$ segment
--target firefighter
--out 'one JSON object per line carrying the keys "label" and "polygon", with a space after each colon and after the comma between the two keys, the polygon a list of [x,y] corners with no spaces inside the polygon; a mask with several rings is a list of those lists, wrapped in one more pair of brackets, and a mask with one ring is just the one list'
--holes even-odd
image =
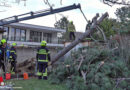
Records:
{"label": "firefighter", "polygon": [[86,25],[86,30],[90,29],[92,23],[89,19],[87,26]]}
{"label": "firefighter", "polygon": [[5,66],[4,63],[5,65],[6,52],[6,40],[4,39],[2,39],[0,43],[0,69],[2,67],[4,74],[5,76]]}
{"label": "firefighter", "polygon": [[11,74],[15,74],[16,72],[16,65],[17,61],[16,60],[17,56],[16,51],[16,46],[17,44],[16,43],[12,43],[12,47],[10,49],[10,58],[9,56],[11,65],[11,71],[10,69]]}
{"label": "firefighter", "polygon": [[[46,41],[41,41],[41,47],[40,48],[38,48],[38,50],[37,50],[37,55],[36,54],[37,62],[38,62],[38,72],[37,71],[38,79],[42,79],[43,78],[44,80],[47,80],[47,67],[48,67],[48,64],[50,64],[49,60],[50,61],[50,53],[47,47],[46,47],[47,42]],[[49,63],[48,62],[49,62]]]}
{"label": "firefighter", "polygon": [[69,35],[70,40],[74,40],[73,39],[75,40],[75,36],[74,31],[75,33],[75,27],[73,23],[73,21],[70,21],[68,25],[68,29]]}

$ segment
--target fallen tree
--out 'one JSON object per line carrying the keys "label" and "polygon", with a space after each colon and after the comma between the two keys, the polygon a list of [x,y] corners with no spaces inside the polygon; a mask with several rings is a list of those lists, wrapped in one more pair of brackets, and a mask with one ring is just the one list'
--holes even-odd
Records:
{"label": "fallen tree", "polygon": [[66,60],[62,63],[61,63],[54,69],[50,75],[50,80],[51,80],[53,84],[65,83],[68,88],[68,90],[129,90],[130,88],[130,72],[123,58],[116,54],[118,52],[109,49],[107,48],[103,48],[102,46],[98,46],[94,45],[93,47],[87,47],[81,48],[77,51],[73,51],[72,53],[73,57],[66,58]]}
{"label": "fallen tree", "polygon": [[51,65],[55,63],[55,62],[59,60],[59,58],[60,58],[66,54],[68,52],[79,43],[85,38],[93,32],[97,27],[108,15],[107,11],[106,13],[101,16],[99,20],[96,19],[99,17],[97,13],[96,16],[92,19],[94,19],[92,25],[91,24],[90,29],[84,31],[87,31],[80,37],[74,41],[69,45],[59,52],[52,60]]}

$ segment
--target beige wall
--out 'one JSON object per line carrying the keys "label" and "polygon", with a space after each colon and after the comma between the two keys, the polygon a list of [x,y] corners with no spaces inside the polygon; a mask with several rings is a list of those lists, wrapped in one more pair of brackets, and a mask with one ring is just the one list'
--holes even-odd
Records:
{"label": "beige wall", "polygon": [[[17,48],[17,62],[19,63],[32,58],[36,58],[36,53],[37,49],[33,48]],[[49,48],[51,54],[51,58],[55,56],[57,53],[55,48]]]}

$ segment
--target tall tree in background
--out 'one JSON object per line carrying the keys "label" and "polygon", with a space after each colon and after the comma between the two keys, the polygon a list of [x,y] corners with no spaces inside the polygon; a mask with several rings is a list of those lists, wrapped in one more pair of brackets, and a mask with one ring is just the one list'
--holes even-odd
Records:
{"label": "tall tree in background", "polygon": [[124,7],[117,9],[116,14],[117,18],[118,17],[120,24],[120,31],[128,33],[130,33],[130,6],[128,7]]}
{"label": "tall tree in background", "polygon": [[54,24],[55,28],[61,29],[65,29],[66,31],[66,33],[62,33],[62,39],[61,37],[62,41],[64,39],[66,40],[64,41],[69,40],[68,25],[69,21],[67,18],[68,17],[62,17],[61,19]]}
{"label": "tall tree in background", "polygon": [[118,18],[118,20],[120,24],[120,28],[118,30],[120,34],[121,38],[120,39],[121,44],[120,42],[120,53],[122,57],[122,59],[123,57],[126,63],[126,65],[127,63],[129,67],[130,65],[130,6],[126,6],[128,7],[124,7],[117,9],[116,14]]}
{"label": "tall tree in background", "polygon": [[63,17],[53,25],[55,26],[55,27],[59,29],[63,29],[67,30],[67,26],[69,22],[70,21],[66,18],[68,17]]}

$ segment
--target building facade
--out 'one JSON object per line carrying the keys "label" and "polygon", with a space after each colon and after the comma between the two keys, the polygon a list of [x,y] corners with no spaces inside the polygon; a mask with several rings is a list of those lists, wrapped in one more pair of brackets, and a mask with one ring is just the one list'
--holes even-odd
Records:
{"label": "building facade", "polygon": [[58,33],[62,33],[66,31],[62,29],[58,29],[50,27],[41,26],[29,24],[19,23],[12,23],[14,24],[7,25],[2,28],[7,32],[5,32],[1,34],[0,35],[0,39],[4,38],[7,39],[7,42],[10,46],[13,42],[17,43],[18,48],[17,49],[18,56],[17,58],[18,62],[21,62],[28,59],[35,58],[36,54],[36,48],[40,46],[40,42],[43,40],[45,40],[47,43],[47,48],[48,46],[51,52],[51,56],[54,57],[58,50],[58,48],[63,48],[64,46],[64,44],[63,43],[59,43],[58,37]]}

